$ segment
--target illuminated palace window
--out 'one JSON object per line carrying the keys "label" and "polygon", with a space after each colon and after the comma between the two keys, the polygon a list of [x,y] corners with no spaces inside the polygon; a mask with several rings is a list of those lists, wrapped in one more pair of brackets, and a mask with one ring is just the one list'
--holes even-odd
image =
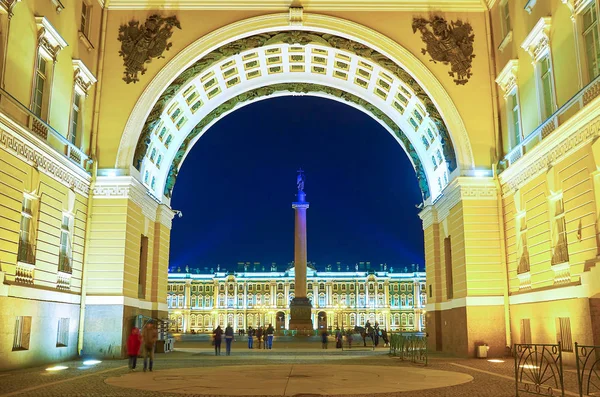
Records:
{"label": "illuminated palace window", "polygon": [[500,3],[501,21],[501,25],[502,37],[506,37],[508,35],[511,30],[511,25],[509,7],[509,0],[504,0]]}
{"label": "illuminated palace window", "polygon": [[72,246],[73,224],[73,215],[69,213],[63,213],[62,218],[61,233],[60,242],[59,263],[58,270],[65,273],[72,273]]}
{"label": "illuminated palace window", "polygon": [[35,72],[33,101],[32,110],[35,115],[43,119],[47,118],[47,108],[49,85],[49,70],[48,61],[38,54]]}
{"label": "illuminated palace window", "polygon": [[32,238],[31,234],[32,230],[32,220],[33,216],[32,211],[32,197],[28,195],[24,195],[22,206],[19,239],[18,255],[17,260],[24,263],[31,264],[35,264],[34,249],[32,242]]}
{"label": "illuminated palace window", "polygon": [[592,1],[589,7],[586,8],[582,13],[581,17],[583,24],[583,39],[588,77],[588,81],[590,81],[600,74],[600,42],[599,38],[598,13],[596,2]]}
{"label": "illuminated palace window", "polygon": [[544,120],[551,116],[555,109],[554,98],[554,90],[553,75],[550,57],[549,54],[539,61],[539,77],[541,84],[540,95],[541,93],[541,100],[542,120]]}

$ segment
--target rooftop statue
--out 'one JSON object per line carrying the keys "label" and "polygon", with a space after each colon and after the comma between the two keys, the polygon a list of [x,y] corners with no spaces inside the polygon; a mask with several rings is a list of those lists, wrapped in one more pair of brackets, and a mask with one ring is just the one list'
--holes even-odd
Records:
{"label": "rooftop statue", "polygon": [[303,192],[305,180],[304,173],[305,172],[301,169],[298,170],[297,183],[297,187],[299,192]]}

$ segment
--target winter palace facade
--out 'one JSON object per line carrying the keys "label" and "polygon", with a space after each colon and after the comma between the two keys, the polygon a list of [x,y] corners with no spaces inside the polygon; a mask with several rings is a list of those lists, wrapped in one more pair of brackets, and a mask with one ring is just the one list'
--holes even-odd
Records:
{"label": "winter palace facade", "polygon": [[[167,303],[169,309],[170,329],[174,332],[211,332],[218,325],[225,326],[230,323],[236,330],[272,324],[278,330],[288,329],[289,319],[289,303],[294,296],[294,272],[291,268],[285,271],[250,271],[234,272],[220,271],[205,274],[189,272],[169,273]],[[364,325],[367,320],[372,324],[378,322],[382,328],[394,331],[425,331],[426,286],[424,272],[403,272],[365,270],[343,271],[318,271],[309,267],[308,274],[307,294],[312,304],[312,321],[316,329],[340,327],[346,329]]]}

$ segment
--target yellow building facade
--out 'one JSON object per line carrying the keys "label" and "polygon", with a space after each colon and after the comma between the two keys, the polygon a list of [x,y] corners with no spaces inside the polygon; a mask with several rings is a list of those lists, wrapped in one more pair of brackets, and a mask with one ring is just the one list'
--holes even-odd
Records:
{"label": "yellow building facade", "polygon": [[502,354],[513,342],[563,342],[569,361],[572,342],[595,344],[600,327],[597,307],[600,192],[598,185],[598,82],[600,51],[597,0],[403,0],[282,2],[273,0],[210,1],[64,0],[2,0],[0,6],[0,300],[2,369],[86,355],[120,357],[134,315],[167,318],[167,273],[171,219],[170,199],[179,167],[194,144],[210,126],[236,109],[261,99],[286,95],[314,95],[340,101],[373,116],[398,142],[413,163],[423,195],[428,333],[430,349],[473,356],[476,344],[488,343],[491,354]]}

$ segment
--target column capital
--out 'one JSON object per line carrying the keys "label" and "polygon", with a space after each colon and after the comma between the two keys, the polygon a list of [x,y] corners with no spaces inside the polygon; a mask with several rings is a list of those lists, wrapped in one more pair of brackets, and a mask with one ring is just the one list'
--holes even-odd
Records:
{"label": "column capital", "polygon": [[301,208],[308,209],[309,207],[309,203],[307,202],[293,202],[292,204],[292,208],[295,209]]}

